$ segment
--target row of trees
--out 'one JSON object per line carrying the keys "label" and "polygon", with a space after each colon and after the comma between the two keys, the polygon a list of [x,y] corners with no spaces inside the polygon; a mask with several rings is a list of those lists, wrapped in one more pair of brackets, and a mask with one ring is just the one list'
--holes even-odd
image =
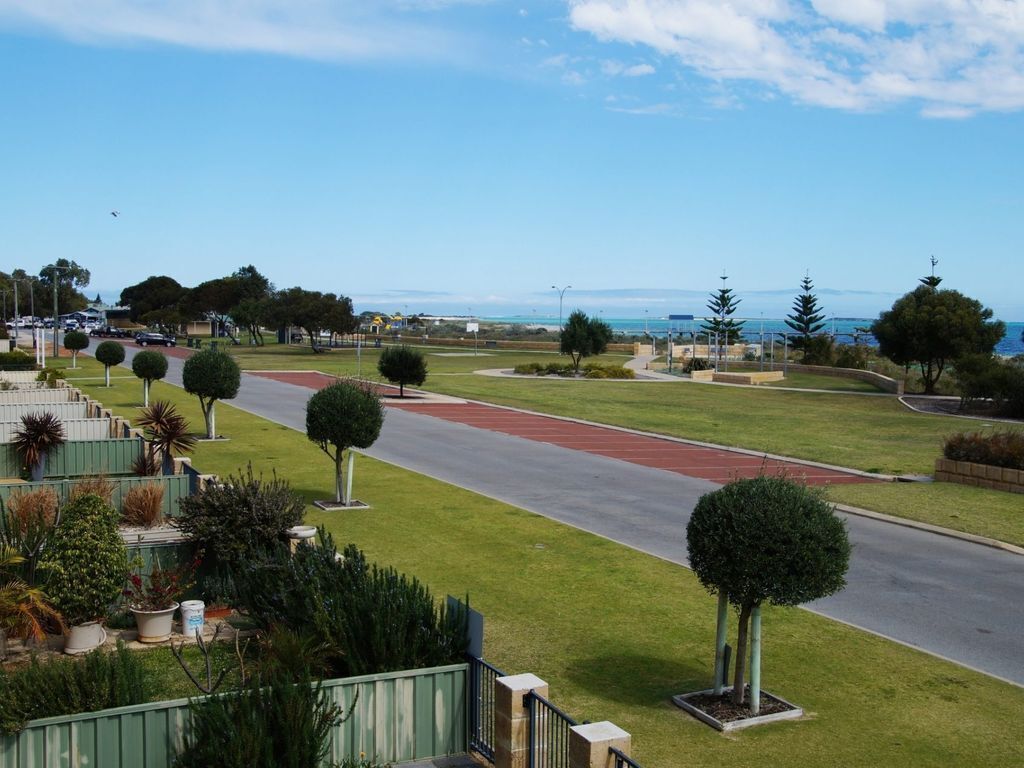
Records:
{"label": "row of trees", "polygon": [[[63,313],[76,311],[86,307],[90,301],[81,290],[89,285],[91,277],[89,270],[74,261],[62,258],[39,270],[38,274],[31,274],[23,268],[17,268],[8,273],[0,271],[0,293],[4,296],[3,303],[6,309],[6,318],[14,317],[16,311],[19,316],[29,316],[34,308],[36,315],[42,316],[52,313],[54,279],[56,273],[59,311]],[[17,307],[15,307],[15,286],[17,286]]]}
{"label": "row of trees", "polygon": [[239,328],[245,329],[254,343],[261,346],[265,341],[261,329],[289,326],[300,327],[307,333],[314,350],[321,331],[336,334],[351,333],[358,329],[358,320],[354,314],[351,300],[346,296],[307,290],[297,287],[279,290],[251,264],[238,269],[230,275],[206,281],[192,288],[186,288],[169,276],[152,276],[121,291],[120,303],[130,306],[130,318],[136,322],[165,327],[176,327],[196,318],[208,318],[233,339],[231,321]]}

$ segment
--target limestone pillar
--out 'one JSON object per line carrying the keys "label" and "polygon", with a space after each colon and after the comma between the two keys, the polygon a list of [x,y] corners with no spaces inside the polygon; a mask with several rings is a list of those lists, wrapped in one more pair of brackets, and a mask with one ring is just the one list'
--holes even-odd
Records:
{"label": "limestone pillar", "polygon": [[615,747],[625,755],[630,756],[631,735],[608,721],[571,726],[569,741],[569,768],[614,768],[616,758],[609,752],[609,747]]}
{"label": "limestone pillar", "polygon": [[527,708],[523,704],[523,696],[531,690],[548,699],[548,684],[533,674],[527,673],[496,678],[494,687],[495,705],[495,768],[525,768],[528,764],[529,717]]}

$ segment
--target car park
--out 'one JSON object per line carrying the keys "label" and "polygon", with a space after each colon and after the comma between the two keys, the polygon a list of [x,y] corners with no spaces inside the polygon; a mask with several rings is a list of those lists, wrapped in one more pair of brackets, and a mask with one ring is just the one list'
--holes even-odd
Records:
{"label": "car park", "polygon": [[136,343],[142,346],[156,345],[161,346],[172,347],[176,346],[176,341],[175,337],[159,333],[149,332],[145,332],[136,335]]}

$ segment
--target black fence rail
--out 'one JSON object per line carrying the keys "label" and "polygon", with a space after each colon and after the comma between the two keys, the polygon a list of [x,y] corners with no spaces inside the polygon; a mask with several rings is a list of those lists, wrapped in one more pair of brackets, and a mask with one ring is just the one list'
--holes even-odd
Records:
{"label": "black fence rail", "polygon": [[570,728],[579,724],[559,708],[535,692],[531,691],[524,695],[524,704],[529,714],[529,727],[528,731],[529,747],[529,768],[569,768],[569,750]]}
{"label": "black fence rail", "polygon": [[642,766],[634,760],[616,748],[614,747],[609,747],[609,752],[614,758],[614,768],[642,768]]}
{"label": "black fence rail", "polygon": [[469,747],[494,764],[495,701],[495,679],[506,674],[482,659],[468,655],[469,669]]}

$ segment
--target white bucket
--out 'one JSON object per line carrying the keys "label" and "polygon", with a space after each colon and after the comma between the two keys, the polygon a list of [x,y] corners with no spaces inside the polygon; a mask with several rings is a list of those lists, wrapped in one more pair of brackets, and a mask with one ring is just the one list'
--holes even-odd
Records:
{"label": "white bucket", "polygon": [[188,637],[194,637],[197,631],[202,632],[204,624],[204,617],[205,605],[203,601],[199,600],[188,600],[182,602],[180,606],[180,614],[181,618],[182,634]]}

